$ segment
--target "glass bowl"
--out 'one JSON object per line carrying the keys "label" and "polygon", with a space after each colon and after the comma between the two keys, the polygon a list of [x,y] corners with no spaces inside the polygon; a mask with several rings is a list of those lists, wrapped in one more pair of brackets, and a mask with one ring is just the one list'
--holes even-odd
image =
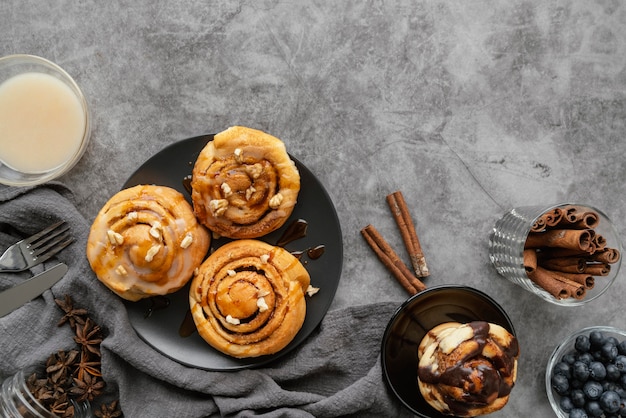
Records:
{"label": "glass bowl", "polygon": [[425,418],[445,418],[450,417],[435,410],[423,398],[417,385],[418,357],[418,346],[429,330],[442,323],[453,321],[463,323],[480,320],[501,325],[515,336],[513,324],[503,308],[488,295],[476,289],[464,286],[443,285],[429,288],[411,297],[402,304],[393,315],[387,326],[383,336],[381,351],[383,373],[387,385],[406,408],[418,417]]}
{"label": "glass bowl", "polygon": [[598,209],[588,205],[580,204],[562,203],[557,205],[547,206],[529,206],[513,208],[502,216],[496,223],[490,235],[489,242],[489,256],[492,263],[498,273],[513,283],[543,299],[551,303],[562,306],[579,306],[595,300],[606,292],[610,288],[617,278],[621,263],[621,257],[610,265],[610,269],[607,275],[594,277],[593,287],[586,289],[583,297],[579,299],[573,297],[559,298],[545,290],[529,278],[524,263],[524,247],[533,225],[543,214],[549,213],[555,209],[570,206],[577,206],[597,213],[599,223],[592,228],[596,236],[600,235],[606,239],[606,247],[616,249],[620,255],[622,251],[621,241],[609,217]]}
{"label": "glass bowl", "polygon": [[69,74],[56,64],[37,56],[22,54],[0,57],[0,123],[3,127],[3,133],[0,139],[0,183],[12,186],[24,186],[40,184],[55,179],[69,171],[81,158],[89,142],[91,129],[88,106],[81,90]]}
{"label": "glass bowl", "polygon": [[557,345],[550,356],[546,367],[545,378],[545,388],[549,402],[556,416],[560,418],[568,418],[569,414],[562,409],[560,405],[561,397],[553,387],[552,380],[555,366],[563,360],[565,355],[575,353],[575,343],[578,336],[583,335],[589,336],[592,331],[600,331],[604,337],[614,337],[620,342],[626,339],[626,332],[617,328],[608,326],[593,326],[578,330],[570,335]]}

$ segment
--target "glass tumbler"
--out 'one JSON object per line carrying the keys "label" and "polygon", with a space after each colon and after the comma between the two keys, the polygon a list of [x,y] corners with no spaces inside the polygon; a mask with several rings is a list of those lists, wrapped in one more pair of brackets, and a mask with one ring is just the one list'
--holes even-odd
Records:
{"label": "glass tumbler", "polygon": [[[0,415],[4,418],[59,418],[57,415],[47,410],[41,403],[37,401],[28,388],[26,382],[26,373],[22,370],[4,380],[0,389]],[[91,417],[91,408],[89,402],[76,402],[72,400],[74,407],[74,418],[81,418]]]}
{"label": "glass tumbler", "polygon": [[532,227],[542,215],[555,209],[573,205],[590,210],[598,214],[598,223],[594,231],[606,239],[606,246],[617,250],[621,254],[622,246],[614,227],[608,217],[601,211],[585,204],[561,203],[556,205],[546,206],[524,206],[511,209],[502,216],[495,224],[490,234],[489,241],[489,258],[498,273],[513,283],[551,303],[563,306],[576,306],[591,302],[607,291],[617,277],[621,262],[621,258],[611,266],[609,274],[604,277],[597,278],[593,287],[587,290],[585,297],[581,299],[570,298],[558,299],[536,284],[528,276],[524,264],[524,247]]}

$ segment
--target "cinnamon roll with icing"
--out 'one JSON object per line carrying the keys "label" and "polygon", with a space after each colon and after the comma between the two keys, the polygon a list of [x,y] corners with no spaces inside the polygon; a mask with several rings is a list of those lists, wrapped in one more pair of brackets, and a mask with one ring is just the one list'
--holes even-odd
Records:
{"label": "cinnamon roll with icing", "polygon": [[257,238],[267,234],[281,227],[292,213],[300,188],[300,176],[295,164],[289,157],[284,144],[281,140],[262,131],[239,126],[235,126],[215,135],[200,153],[193,168],[191,185],[193,206],[197,217],[207,228],[221,236],[232,238]]}
{"label": "cinnamon roll with icing", "polygon": [[191,278],[195,269],[200,265],[207,253],[210,243],[210,234],[195,218],[192,207],[178,191],[168,187],[151,185],[139,185],[119,191],[102,207],[91,226],[88,238],[86,253],[91,267],[99,280],[122,298],[133,301],[152,296],[169,294],[182,288]]}
{"label": "cinnamon roll with icing", "polygon": [[223,353],[236,358],[256,357],[276,353],[289,344],[301,328],[305,318],[306,310],[305,294],[310,284],[309,274],[297,258],[283,248],[274,246],[261,241],[244,239],[230,242],[219,248],[203,262],[191,284],[189,298],[192,315],[199,333],[206,342]]}
{"label": "cinnamon roll with icing", "polygon": [[423,398],[435,409],[443,414],[461,417],[472,417],[489,414],[503,408],[508,400],[517,375],[517,361],[519,354],[519,347],[516,337],[499,325],[482,321],[476,321],[465,324],[451,322],[442,324],[429,331],[418,346],[418,385]]}

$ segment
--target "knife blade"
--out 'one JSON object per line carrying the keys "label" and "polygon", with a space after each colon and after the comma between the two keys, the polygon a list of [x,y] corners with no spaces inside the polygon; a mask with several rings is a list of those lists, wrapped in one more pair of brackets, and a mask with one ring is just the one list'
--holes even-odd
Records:
{"label": "knife blade", "polygon": [[65,274],[68,270],[67,264],[59,263],[53,267],[27,280],[4,291],[0,292],[0,317],[4,316],[38,296],[58,282]]}

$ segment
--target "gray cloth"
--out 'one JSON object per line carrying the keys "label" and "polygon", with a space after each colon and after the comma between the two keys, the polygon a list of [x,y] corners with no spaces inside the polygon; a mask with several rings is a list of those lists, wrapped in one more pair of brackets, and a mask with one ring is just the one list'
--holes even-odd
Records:
{"label": "gray cloth", "polygon": [[[62,313],[53,301],[69,293],[77,306],[88,308],[91,315],[107,332],[102,345],[102,372],[108,387],[104,399],[119,398],[125,417],[194,417],[217,416],[241,417],[260,416],[265,417],[410,416],[388,390],[383,379],[380,358],[380,342],[386,324],[397,306],[390,302],[353,307],[329,312],[320,325],[304,343],[282,358],[262,368],[230,372],[212,372],[186,367],[163,356],[137,337],[130,324],[123,303],[97,280],[86,259],[84,250],[90,222],[80,214],[72,203],[72,193],[61,184],[52,183],[28,189],[0,186],[0,252],[18,239],[37,232],[57,220],[67,220],[77,241],[57,256],[48,266],[60,261],[70,266],[67,275],[49,291],[15,311],[0,319],[0,377],[10,375],[19,369],[43,363],[50,354],[73,346],[69,326],[56,327]],[[0,291],[42,270],[45,266],[39,266],[29,273],[0,273]]]}

